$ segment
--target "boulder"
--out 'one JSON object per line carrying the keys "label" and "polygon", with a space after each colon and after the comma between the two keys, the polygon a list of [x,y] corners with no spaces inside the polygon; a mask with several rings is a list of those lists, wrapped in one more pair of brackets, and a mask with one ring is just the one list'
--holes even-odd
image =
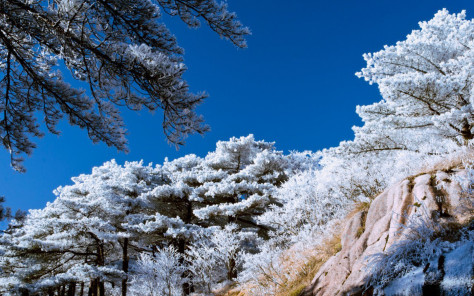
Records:
{"label": "boulder", "polygon": [[[410,222],[418,219],[430,223],[455,223],[462,224],[472,219],[472,211],[473,197],[462,193],[460,186],[455,180],[461,175],[467,173],[463,170],[448,172],[438,172],[431,174],[425,174],[408,178],[390,187],[373,200],[367,212],[359,212],[345,222],[341,237],[342,249],[322,266],[315,276],[310,286],[305,289],[302,295],[308,296],[319,295],[371,295],[370,287],[366,286],[370,271],[367,267],[370,259],[376,254],[382,253],[401,240],[406,239],[410,231]],[[421,275],[413,273],[414,280]]]}

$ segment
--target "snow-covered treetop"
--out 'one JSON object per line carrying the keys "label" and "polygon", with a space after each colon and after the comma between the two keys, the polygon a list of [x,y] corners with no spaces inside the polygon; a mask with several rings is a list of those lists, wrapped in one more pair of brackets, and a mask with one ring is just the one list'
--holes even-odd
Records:
{"label": "snow-covered treetop", "polygon": [[237,172],[254,161],[257,154],[265,150],[274,150],[274,143],[270,143],[263,141],[255,141],[254,137],[251,133],[249,136],[237,138],[233,137],[228,141],[218,141],[216,145],[216,150],[210,153],[204,158],[207,165],[213,168]]}
{"label": "snow-covered treetop", "polygon": [[472,142],[474,138],[474,66],[474,21],[466,19],[465,11],[458,14],[451,14],[444,9],[436,13],[433,19],[419,23],[421,29],[412,31],[406,39],[375,53],[370,53],[363,55],[368,65],[356,74],[370,83],[377,84],[383,99],[371,105],[357,107],[357,111],[365,124],[361,127],[354,127],[355,141],[343,142],[337,150],[343,153],[357,154],[371,152],[382,154],[388,151],[413,151],[431,154],[451,152]]}

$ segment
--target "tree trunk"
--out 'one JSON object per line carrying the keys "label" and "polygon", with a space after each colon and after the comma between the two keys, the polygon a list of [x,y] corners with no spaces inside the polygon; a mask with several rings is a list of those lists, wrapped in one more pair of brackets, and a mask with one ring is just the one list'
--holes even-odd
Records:
{"label": "tree trunk", "polygon": [[103,281],[98,281],[98,296],[105,296],[105,285]]}
{"label": "tree trunk", "polygon": [[[102,243],[101,242],[97,242],[97,260],[96,262],[97,266],[104,266],[105,262],[104,253],[104,247]],[[96,294],[94,295],[101,296],[105,296],[105,286],[103,281],[100,281],[97,277],[96,282],[96,288],[97,286]]]}
{"label": "tree trunk", "polygon": [[474,137],[474,135],[471,131],[472,126],[469,123],[467,119],[464,119],[463,124],[463,125],[461,128],[461,134],[464,140],[466,146],[468,143],[470,139],[471,141]]}
{"label": "tree trunk", "polygon": [[104,282],[100,281],[97,277],[97,279],[92,280],[89,288],[88,296],[105,296],[105,287]]}
{"label": "tree trunk", "polygon": [[[193,215],[192,202],[188,200],[186,204],[186,210],[183,221],[188,224],[191,223]],[[187,248],[187,243],[185,238],[181,238],[179,239],[178,240],[178,252],[183,255],[185,254],[186,246]],[[193,291],[194,293],[194,288],[192,284],[188,283],[184,283],[183,286],[183,294],[186,295],[190,295]],[[182,274],[182,278],[188,278],[191,276],[188,271],[186,271]],[[184,257],[180,258],[180,263],[184,263]]]}
{"label": "tree trunk", "polygon": [[227,272],[227,280],[231,281],[235,279],[237,276],[236,263],[234,258],[230,258],[229,261],[229,270]]}
{"label": "tree trunk", "polygon": [[[81,282],[81,285],[80,296],[83,296],[84,292],[85,283],[83,282]],[[84,259],[84,263],[87,264],[88,260],[88,255],[86,255]],[[89,247],[86,248],[86,253],[89,253]]]}
{"label": "tree trunk", "polygon": [[68,285],[68,289],[67,296],[75,296],[76,287],[76,283],[74,282],[72,282]]}
{"label": "tree trunk", "polygon": [[[123,270],[126,275],[128,275],[129,260],[128,253],[128,249],[129,239],[127,238],[125,238],[123,244]],[[122,296],[126,296],[127,294],[127,286],[128,276],[126,276],[126,278],[122,280]]]}
{"label": "tree trunk", "polygon": [[[178,251],[179,253],[184,255],[186,247],[186,242],[184,238],[180,238],[178,241]],[[186,295],[190,295],[193,291],[194,290],[191,284],[187,283],[184,283],[182,289],[183,287],[183,294]],[[186,271],[181,275],[183,279],[189,276],[189,272],[187,271]],[[182,256],[180,259],[180,264],[184,263],[184,259]]]}
{"label": "tree trunk", "polygon": [[92,279],[90,283],[88,292],[88,296],[97,296],[97,281],[96,279]]}
{"label": "tree trunk", "polygon": [[[231,281],[237,277],[236,264],[235,260],[233,257],[229,259],[229,264],[227,272],[227,280],[229,280]],[[233,216],[228,216],[228,223],[237,223],[238,219],[237,217]],[[235,198],[235,203],[237,203],[239,198],[237,195]]]}
{"label": "tree trunk", "polygon": [[[100,267],[105,265],[104,243],[93,233],[92,232],[88,232],[95,241],[96,243],[96,255],[95,253],[96,258],[95,262],[97,267]],[[105,286],[103,281],[99,281],[101,279],[97,278],[91,281],[91,286],[89,289],[89,296],[105,296]]]}
{"label": "tree trunk", "polygon": [[60,296],[67,296],[65,295],[66,293],[66,285],[62,285],[61,288]]}

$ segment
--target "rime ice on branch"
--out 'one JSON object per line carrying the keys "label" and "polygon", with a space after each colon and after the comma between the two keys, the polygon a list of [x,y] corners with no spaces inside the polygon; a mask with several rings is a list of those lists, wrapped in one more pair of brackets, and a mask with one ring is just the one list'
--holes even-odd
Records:
{"label": "rime ice on branch", "polygon": [[[202,158],[190,155],[157,166],[145,165],[141,162],[128,162],[122,166],[113,161],[107,162],[102,166],[93,168],[92,173],[72,178],[74,184],[58,188],[55,192],[57,199],[40,210],[31,210],[21,226],[9,229],[0,239],[1,258],[0,263],[0,292],[12,291],[16,292],[43,293],[63,287],[70,290],[81,289],[85,291],[116,291],[112,293],[141,290],[136,286],[143,282],[139,274],[149,278],[164,278],[174,282],[173,291],[188,291],[192,289],[210,290],[203,278],[212,278],[212,283],[234,280],[241,269],[241,256],[243,252],[256,252],[258,242],[268,236],[268,228],[256,220],[270,205],[275,204],[274,194],[277,188],[293,173],[294,167],[307,167],[315,159],[292,156],[293,165],[289,165],[288,157],[275,150],[272,143],[257,140],[252,135],[219,142],[215,151]],[[172,274],[157,267],[158,262],[164,263],[163,268],[176,261],[180,263],[173,271],[180,274]],[[143,271],[144,265],[159,269],[147,273]],[[216,268],[213,272],[204,272],[209,264]],[[176,285],[183,285],[183,289],[176,290]]]}
{"label": "rime ice on branch", "polygon": [[356,75],[369,82],[377,84],[384,100],[367,106],[358,106],[357,112],[365,123],[363,127],[354,127],[355,141],[343,142],[338,149],[342,152],[354,154],[405,150],[419,152],[422,148],[428,153],[445,153],[457,148],[450,148],[465,145],[474,140],[474,71],[474,21],[465,19],[465,11],[458,14],[451,14],[446,10],[440,10],[430,21],[420,22],[420,29],[412,32],[406,39],[375,53],[364,54],[368,66]]}
{"label": "rime ice on branch", "polygon": [[[198,27],[202,19],[221,37],[229,40],[238,47],[246,47],[245,37],[250,31],[238,21],[235,14],[228,11],[226,4],[210,0],[201,1],[97,0],[53,0],[8,0],[0,3],[0,68],[2,72],[0,84],[0,137],[4,148],[10,151],[12,166],[18,170],[23,170],[21,155],[30,154],[36,146],[30,138],[43,136],[36,116],[42,116],[47,130],[55,134],[59,133],[56,127],[59,120],[66,116],[69,123],[86,130],[92,142],[103,142],[120,150],[127,151],[126,130],[117,106],[125,106],[133,110],[146,109],[151,110],[162,109],[164,113],[163,129],[168,141],[176,145],[182,145],[189,134],[202,133],[208,130],[201,117],[195,113],[195,107],[205,99],[206,93],[192,94],[182,76],[187,67],[183,64],[183,51],[178,45],[175,38],[164,24],[160,22],[162,12],[181,18],[189,27]],[[75,79],[84,83],[87,91],[70,86],[64,79],[64,71],[68,71]]]}

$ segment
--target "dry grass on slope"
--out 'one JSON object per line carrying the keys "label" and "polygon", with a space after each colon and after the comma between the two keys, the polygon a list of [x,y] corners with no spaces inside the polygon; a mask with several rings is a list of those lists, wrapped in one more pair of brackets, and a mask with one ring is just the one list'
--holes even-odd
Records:
{"label": "dry grass on slope", "polygon": [[[296,248],[291,248],[282,254],[281,261],[284,265],[283,268],[276,269],[270,268],[262,272],[259,284],[264,287],[269,287],[270,292],[265,295],[284,296],[299,296],[305,288],[309,286],[314,277],[319,270],[331,257],[335,255],[342,249],[341,240],[341,236],[342,230],[347,221],[360,212],[367,212],[370,206],[370,202],[358,202],[353,208],[343,219],[334,222],[332,227],[335,231],[329,234],[314,248],[303,250]],[[257,296],[252,291],[254,287],[249,284],[235,287],[223,293],[219,293],[218,296]],[[294,274],[289,281],[288,274]]]}
{"label": "dry grass on slope", "polygon": [[[342,249],[341,240],[341,233],[346,222],[359,212],[367,212],[371,202],[362,202],[354,205],[353,210],[344,218],[335,222],[332,228],[334,231],[326,236],[317,246],[311,249],[302,250],[295,248],[291,248],[282,255],[281,260],[284,264],[283,268],[276,269],[270,268],[262,272],[259,284],[264,287],[269,287],[270,292],[266,295],[285,296],[297,296],[301,294],[305,288],[309,286],[314,277],[319,270],[331,257],[335,255]],[[254,287],[248,284],[241,286],[235,287],[225,293],[219,294],[219,296],[257,296],[252,291]],[[288,274],[295,274],[288,279]]]}
{"label": "dry grass on slope", "polygon": [[[260,283],[263,286],[269,286],[273,284],[274,288],[268,288],[274,291],[268,295],[283,296],[296,296],[300,295],[304,288],[308,286],[321,266],[331,257],[341,250],[341,242],[340,231],[333,233],[319,245],[315,248],[310,250],[295,250],[291,248],[284,253],[281,262],[285,265],[278,270],[270,268],[262,272]],[[233,289],[221,295],[224,296],[256,296],[252,291],[254,287],[248,285],[244,285]],[[294,274],[295,269],[299,271],[288,280],[288,274]],[[341,224],[338,222],[334,229],[341,229]]]}
{"label": "dry grass on slope", "polygon": [[[332,234],[318,246],[315,249],[308,251],[307,262],[301,266],[297,267],[300,271],[294,279],[286,283],[276,294],[276,296],[296,296],[300,295],[304,288],[308,286],[322,265],[330,258],[341,250],[341,236],[340,231]],[[340,224],[335,227],[340,230]],[[293,268],[290,265],[289,268]]]}

